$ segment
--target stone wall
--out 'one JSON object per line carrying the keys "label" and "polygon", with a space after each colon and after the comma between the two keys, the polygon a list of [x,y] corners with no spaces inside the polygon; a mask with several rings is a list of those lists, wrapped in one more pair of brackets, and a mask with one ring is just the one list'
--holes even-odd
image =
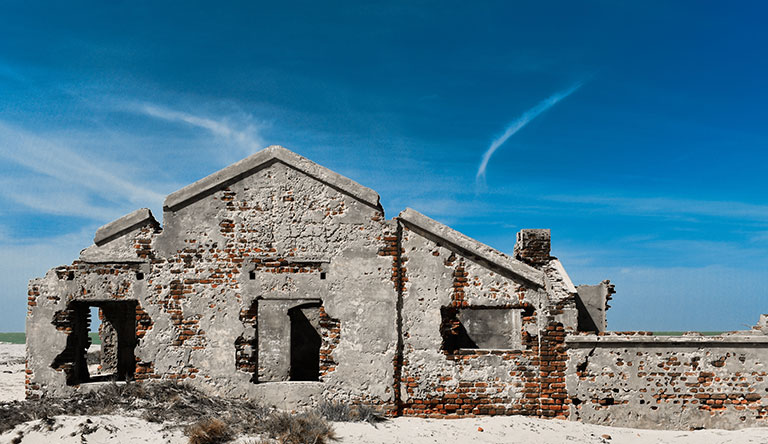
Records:
{"label": "stone wall", "polygon": [[[273,162],[243,177],[166,211],[162,231],[157,223],[130,214],[118,237],[101,241],[83,252],[78,261],[31,282],[27,323],[29,358],[27,387],[30,395],[64,395],[78,389],[85,378],[67,380],[65,367],[51,368],[57,354],[67,350],[71,332],[64,321],[58,327],[50,321],[76,303],[91,305],[107,301],[132,300],[138,303],[135,353],[136,367],[131,370],[137,380],[186,380],[218,395],[247,396],[261,403],[295,407],[328,399],[375,404],[391,410],[394,404],[394,362],[397,338],[396,319],[396,292],[391,282],[391,259],[377,254],[388,245],[383,233],[394,231],[395,222],[386,221],[377,200],[360,199],[285,163]],[[279,316],[262,316],[261,323],[290,324],[289,309],[309,303],[313,306],[312,323],[320,339],[317,381],[291,381],[283,366],[291,359],[288,330],[271,330],[259,348],[254,342],[259,328],[258,313],[273,305],[283,307]],[[85,343],[72,345],[74,362]],[[268,361],[281,361],[277,368]]]}
{"label": "stone wall", "polygon": [[614,426],[673,429],[706,428],[723,428],[730,429],[766,424],[768,409],[768,337],[761,334],[749,334],[707,337],[703,336],[659,337],[640,332],[632,334],[617,334],[574,336],[567,338],[568,358],[567,383],[571,406],[571,419]]}
{"label": "stone wall", "polygon": [[[554,319],[559,314],[547,291],[545,273],[532,269],[531,281],[503,266],[508,258],[485,256],[482,244],[467,244],[462,235],[436,223],[401,214],[400,240],[402,251],[400,272],[403,277],[402,300],[402,363],[400,397],[401,414],[429,417],[456,417],[487,414],[494,415],[517,414],[565,418],[568,414],[564,375],[566,355],[564,345],[565,327]],[[499,348],[483,348],[487,344],[508,344]]]}

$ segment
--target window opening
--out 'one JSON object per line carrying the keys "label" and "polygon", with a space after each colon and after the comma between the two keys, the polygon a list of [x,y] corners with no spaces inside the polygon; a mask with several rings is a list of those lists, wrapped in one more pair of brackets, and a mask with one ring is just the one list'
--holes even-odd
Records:
{"label": "window opening", "polygon": [[467,308],[445,307],[441,309],[442,322],[440,327],[442,339],[442,350],[452,352],[462,349],[482,349],[517,350],[522,347],[521,316],[521,310],[502,307],[473,307]]}
{"label": "window opening", "polygon": [[124,381],[133,379],[135,369],[136,323],[136,301],[105,301],[87,302],[77,301],[69,304],[68,308],[54,317],[54,325],[66,327],[68,332],[66,349],[55,358],[52,367],[66,372],[68,385],[76,385],[89,382],[108,381]]}

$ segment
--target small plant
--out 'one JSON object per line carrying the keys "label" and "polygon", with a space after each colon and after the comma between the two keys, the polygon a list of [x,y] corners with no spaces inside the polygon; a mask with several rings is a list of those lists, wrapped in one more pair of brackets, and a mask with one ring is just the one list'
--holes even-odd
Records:
{"label": "small plant", "polygon": [[350,407],[346,404],[338,402],[326,402],[321,403],[318,407],[319,413],[329,421],[342,422],[350,422],[354,421]]}
{"label": "small plant", "polygon": [[218,419],[212,418],[208,418],[199,421],[187,428],[186,433],[189,438],[189,444],[217,444],[229,442],[235,437],[230,427],[224,422]]}
{"label": "small plant", "polygon": [[283,412],[273,412],[262,424],[263,430],[281,444],[323,444],[335,438],[335,433],[331,425],[320,415],[314,412],[308,412],[296,414],[292,414]]}
{"label": "small plant", "polygon": [[366,423],[373,424],[379,422],[384,421],[384,417],[374,408],[368,405],[361,404],[355,407],[354,413],[357,421],[368,422]]}
{"label": "small plant", "polygon": [[319,405],[318,409],[319,413],[329,421],[342,422],[367,422],[372,424],[378,422],[383,421],[383,418],[376,409],[368,405],[361,404],[351,407],[349,405],[339,402],[324,402]]}

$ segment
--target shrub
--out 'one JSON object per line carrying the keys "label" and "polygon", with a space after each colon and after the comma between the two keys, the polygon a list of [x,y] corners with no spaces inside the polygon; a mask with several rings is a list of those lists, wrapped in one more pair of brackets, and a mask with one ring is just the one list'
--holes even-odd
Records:
{"label": "shrub", "polygon": [[211,397],[188,385],[174,382],[142,383],[108,384],[96,390],[76,394],[68,398],[44,398],[6,403],[0,402],[0,434],[23,422],[59,415],[97,415],[135,412],[147,421],[158,422],[190,423],[206,416],[216,416],[222,421],[230,425],[233,434],[258,432],[260,428],[259,420],[268,415],[268,409],[248,401],[215,397]]}
{"label": "shrub", "polygon": [[281,444],[323,444],[330,440],[335,438],[335,433],[331,425],[321,416],[314,412],[308,412],[296,414],[291,414],[283,412],[273,412],[262,424],[263,431],[275,439]]}
{"label": "shrub", "polygon": [[354,411],[357,422],[358,421],[366,422],[372,424],[379,422],[384,421],[384,417],[377,410],[371,406],[362,404],[357,406]]}
{"label": "shrub", "polygon": [[350,407],[346,404],[339,402],[323,402],[318,407],[319,413],[329,421],[344,422],[364,422],[373,423],[383,421],[384,419],[375,408],[363,404]]}
{"label": "shrub", "polygon": [[326,402],[321,403],[318,408],[320,414],[328,420],[338,422],[352,422],[353,420],[351,410],[348,405],[338,402]]}
{"label": "shrub", "polygon": [[224,422],[218,419],[212,418],[206,418],[195,423],[187,428],[185,432],[189,439],[189,444],[219,444],[228,442],[232,440],[234,435],[230,427]]}

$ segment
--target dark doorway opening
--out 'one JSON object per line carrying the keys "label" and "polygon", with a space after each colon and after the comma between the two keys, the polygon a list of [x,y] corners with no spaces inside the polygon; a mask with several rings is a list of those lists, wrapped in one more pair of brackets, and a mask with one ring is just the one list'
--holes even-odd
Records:
{"label": "dark doorway opening", "polygon": [[306,304],[288,310],[291,325],[290,332],[290,381],[319,381],[320,351],[322,339],[317,329],[319,326],[317,321],[319,304]]}
{"label": "dark doorway opening", "polygon": [[[76,301],[69,304],[67,309],[55,315],[53,323],[59,328],[64,328],[68,333],[66,349],[57,356],[52,364],[53,368],[62,370],[67,374],[67,385],[76,385],[89,382],[108,381],[124,381],[133,379],[136,363],[134,351],[136,344],[136,301]],[[88,351],[92,342],[89,333],[97,312],[102,321],[98,329],[101,345],[100,355],[97,366],[93,365],[89,370]]]}

